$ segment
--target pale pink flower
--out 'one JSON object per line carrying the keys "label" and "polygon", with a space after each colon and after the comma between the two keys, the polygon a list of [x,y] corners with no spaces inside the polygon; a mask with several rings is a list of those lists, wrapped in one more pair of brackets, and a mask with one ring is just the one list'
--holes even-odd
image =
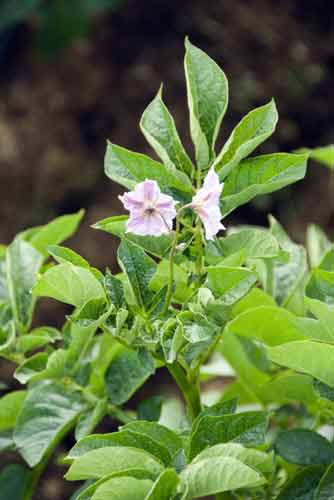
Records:
{"label": "pale pink flower", "polygon": [[128,192],[119,197],[125,208],[131,213],[127,223],[127,232],[131,232],[138,235],[142,235],[159,236],[172,230],[173,226],[173,221],[176,216],[175,202],[172,197],[162,193],[156,181],[152,180],[146,180],[136,185],[134,191]]}
{"label": "pale pink flower", "polygon": [[212,240],[219,231],[226,228],[221,222],[222,216],[219,204],[220,196],[222,192],[224,183],[220,184],[218,176],[213,167],[212,167],[206,176],[203,185],[194,196],[189,206],[193,209],[200,218],[204,226],[206,238],[208,240]]}

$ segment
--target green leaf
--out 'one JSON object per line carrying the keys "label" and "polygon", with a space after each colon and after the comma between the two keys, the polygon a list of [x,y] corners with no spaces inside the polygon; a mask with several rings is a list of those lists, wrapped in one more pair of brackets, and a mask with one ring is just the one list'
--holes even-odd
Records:
{"label": "green leaf", "polygon": [[330,271],[332,272],[334,268],[334,246],[332,246],[324,255],[319,265],[319,268],[325,271]]}
{"label": "green leaf", "polygon": [[75,429],[75,438],[77,441],[90,434],[91,434],[103,418],[107,413],[108,408],[106,398],[98,401],[95,407],[84,412],[80,416]]}
{"label": "green leaf", "polygon": [[269,358],[278,365],[285,366],[299,372],[305,373],[310,375],[333,388],[334,386],[334,346],[323,343],[310,341],[296,341],[269,348],[268,351]]}
{"label": "green leaf", "polygon": [[17,368],[14,374],[15,378],[22,384],[25,384],[35,377],[38,373],[39,374],[45,370],[47,365],[48,359],[48,354],[44,352],[39,352],[24,360]]}
{"label": "green leaf", "polygon": [[262,306],[276,306],[274,299],[268,294],[259,288],[252,288],[249,293],[234,305],[232,309],[232,317],[235,317],[242,313],[247,311],[247,310]]}
{"label": "green leaf", "polygon": [[110,299],[111,303],[117,308],[115,309],[120,309],[124,304],[125,299],[124,294],[124,288],[122,282],[112,275],[108,269],[104,278],[104,285],[107,295]]}
{"label": "green leaf", "polygon": [[37,274],[42,264],[42,255],[33,247],[28,243],[18,238],[16,238],[7,249],[7,257],[6,261],[7,275],[7,279],[11,308],[16,323],[19,329],[23,331],[27,330],[31,324],[33,311],[36,299],[32,296],[31,291],[37,280]]}
{"label": "green leaf", "polygon": [[17,424],[14,433],[14,441],[20,453],[31,468],[39,463],[47,452],[57,444],[73,425],[79,414],[83,408],[83,404],[78,394],[70,391],[62,387],[48,382],[48,384],[38,385],[29,391],[28,395],[24,402],[22,410],[17,420]]}
{"label": "green leaf", "polygon": [[145,498],[145,500],[170,500],[174,495],[179,482],[179,478],[177,474],[174,469],[167,469],[162,472],[155,482]]}
{"label": "green leaf", "polygon": [[50,354],[43,352],[39,352],[24,361],[16,370],[14,374],[15,378],[23,384],[30,382],[35,382],[47,379],[59,379],[64,377],[66,373],[66,365],[68,354],[64,349],[57,349]]}
{"label": "green leaf", "polygon": [[207,269],[207,276],[208,286],[217,298],[225,305],[232,305],[248,293],[250,289],[254,286],[257,280],[257,275],[253,272],[244,268],[238,268],[219,266],[209,266]]}
{"label": "green leaf", "polygon": [[243,412],[245,413],[223,415],[219,416],[205,416],[200,419],[191,434],[190,447],[190,458],[192,459],[206,447],[221,443],[225,443],[230,441],[234,441],[251,446],[256,446],[264,443],[265,433],[268,423],[268,414],[264,412]]}
{"label": "green leaf", "polygon": [[321,466],[311,466],[303,469],[299,472],[296,475],[283,489],[281,493],[278,495],[277,500],[314,500],[314,495],[316,491],[322,476],[324,472],[324,468]]}
{"label": "green leaf", "polygon": [[319,266],[322,260],[325,255],[333,246],[322,229],[318,225],[312,224],[307,227],[307,235],[306,235],[308,254],[311,267],[312,268]]}
{"label": "green leaf", "polygon": [[141,434],[156,441],[167,449],[172,457],[176,455],[183,446],[183,442],[181,438],[177,433],[170,429],[165,426],[155,422],[134,421],[125,425],[122,429]]}
{"label": "green leaf", "polygon": [[114,478],[102,484],[93,495],[92,500],[145,500],[147,495],[150,490],[152,485],[152,481],[136,479],[131,477],[126,477],[122,478]]}
{"label": "green leaf", "polygon": [[266,383],[260,388],[259,393],[260,397],[263,401],[283,404],[287,404],[295,401],[299,401],[307,405],[310,405],[316,403],[317,396],[313,387],[312,378],[308,376],[299,374],[295,374],[288,371],[279,375]]}
{"label": "green leaf", "polygon": [[[280,251],[278,243],[274,236],[270,234],[270,232],[266,230],[255,228],[242,229],[232,233],[225,237],[216,239],[214,242],[211,242],[211,246],[209,250],[211,259],[211,263],[217,263],[222,259],[237,253],[242,250],[245,259],[256,259],[263,258],[267,259],[277,257]],[[213,257],[216,261],[213,262]]]}
{"label": "green leaf", "polygon": [[137,413],[138,411],[138,420],[154,421],[158,421],[160,419],[163,402],[163,396],[153,396],[149,398],[142,401],[138,406]]}
{"label": "green leaf", "polygon": [[[174,280],[175,288],[173,294],[173,301],[179,303],[183,303],[187,301],[194,292],[193,288],[188,283],[189,274],[187,273],[185,269],[178,265],[174,263]],[[170,271],[170,264],[168,260],[164,259],[159,262],[157,266],[156,271],[153,277],[150,282],[150,289],[156,292],[160,291],[164,286],[168,285],[169,281]]]}
{"label": "green leaf", "polygon": [[5,466],[0,472],[0,483],[1,495],[3,499],[18,500],[25,500],[25,492],[30,480],[30,471],[22,465],[15,464]]}
{"label": "green leaf", "polygon": [[248,448],[236,443],[223,443],[207,448],[196,456],[192,463],[200,462],[201,460],[213,458],[221,458],[232,457],[253,468],[264,473],[272,471],[273,467],[273,456],[259,450]]}
{"label": "green leaf", "polygon": [[162,465],[148,453],[142,450],[129,447],[105,447],[93,450],[86,453],[74,461],[66,475],[66,479],[71,480],[96,479],[112,473],[117,472],[131,468],[145,469],[153,475],[158,476],[162,470]]}
{"label": "green leaf", "polygon": [[314,500],[334,500],[334,464],[333,464],[328,467],[328,468],[321,480],[315,495]]}
{"label": "green leaf", "polygon": [[90,270],[85,268],[73,265],[69,263],[64,263],[50,268],[45,273],[40,276],[39,280],[33,289],[33,295],[50,297],[63,302],[79,307],[83,305],[90,300],[102,298],[106,295],[101,284]]}
{"label": "green leaf", "polygon": [[156,271],[157,265],[143,250],[133,243],[124,240],[119,247],[118,252],[118,260],[120,266],[127,276],[136,299],[139,306],[144,308],[149,305],[152,300],[154,295],[149,286],[151,280]]}
{"label": "green leaf", "polygon": [[[181,322],[174,318],[169,318],[163,325],[161,329],[161,335],[160,339],[163,352],[166,363],[172,363],[176,360],[178,352],[182,347],[185,341],[184,336],[184,328]],[[193,325],[192,323],[192,327],[200,329],[199,325]]]}
{"label": "green leaf", "polygon": [[222,120],[226,111],[228,100],[228,82],[224,73],[214,61],[206,54],[201,50],[193,45],[186,39],[185,71],[187,86],[188,105],[190,114],[190,127],[191,135],[196,151],[196,158],[199,165],[203,168],[207,167],[214,158],[214,148]]}
{"label": "green leaf", "polygon": [[15,327],[13,322],[12,322],[5,328],[1,328],[0,326],[0,354],[1,356],[6,358],[8,353],[10,352],[14,345],[16,336]]}
{"label": "green leaf", "polygon": [[278,119],[278,115],[274,99],[268,103],[249,112],[239,123],[234,129],[214,163],[215,168],[222,180],[226,178],[234,168],[263,142],[274,132]]}
{"label": "green leaf", "polygon": [[121,147],[108,142],[105,158],[105,174],[112,180],[120,184],[129,189],[133,189],[137,183],[150,179],[156,181],[162,191],[172,194],[178,192],[181,197],[192,192],[192,184],[186,174],[175,169],[169,168],[145,155],[133,152]]}
{"label": "green leaf", "polygon": [[306,254],[304,247],[298,245],[292,241],[279,223],[270,215],[270,231],[277,240],[288,259],[280,258],[264,261],[265,267],[264,287],[266,291],[272,295],[279,304],[285,306],[286,308],[299,315],[305,315],[304,300],[304,289],[306,274],[308,270]]}
{"label": "green leaf", "polygon": [[1,431],[0,434],[0,452],[6,451],[10,451],[15,450],[15,445],[13,439],[12,430],[9,430],[5,431]]}
{"label": "green leaf", "polygon": [[70,460],[75,459],[94,449],[98,449],[108,447],[127,447],[140,449],[145,451],[155,457],[161,462],[168,466],[172,463],[173,457],[169,451],[164,445],[162,439],[158,441],[156,436],[151,437],[147,433],[137,432],[131,428],[129,429],[123,428],[118,432],[114,432],[110,434],[100,434],[87,436],[79,441],[71,450],[67,458]]}
{"label": "green leaf", "polygon": [[[247,310],[228,323],[227,328],[235,334],[256,339],[268,345],[273,346],[300,340],[305,340],[317,334],[319,327],[319,323],[315,320],[308,318],[300,318],[295,316],[285,309],[274,306],[261,306]],[[321,331],[325,336],[328,341],[327,333]]]}
{"label": "green leaf", "polygon": [[331,305],[334,305],[334,272],[325,271],[319,268],[315,268],[312,272],[309,280],[306,287],[306,295],[311,298],[317,299]]}
{"label": "green leaf", "polygon": [[126,478],[147,479],[151,479],[149,473],[143,469],[132,468],[134,469],[127,469],[120,472],[116,472],[109,474],[98,480],[86,480],[82,488],[77,491],[77,495],[69,500],[91,500],[94,494],[100,486],[114,478]]}
{"label": "green leaf", "polygon": [[270,380],[270,376],[257,368],[250,359],[239,338],[227,329],[225,329],[222,340],[221,351],[224,357],[234,369],[242,383],[242,386],[246,388],[249,393],[257,400],[256,396],[263,385]]}
{"label": "green leaf", "polygon": [[69,345],[67,351],[66,365],[72,368],[72,373],[75,373],[83,357],[91,344],[93,337],[100,325],[106,321],[114,309],[113,305],[106,307],[105,299],[93,299],[84,304],[84,305],[71,316],[70,337]]}
{"label": "green leaf", "polygon": [[33,329],[28,335],[21,336],[17,339],[16,344],[16,350],[19,352],[26,353],[32,351],[61,339],[62,337],[61,333],[57,329],[49,327],[41,327]]}
{"label": "green leaf", "polygon": [[241,488],[251,488],[262,484],[266,481],[260,473],[249,467],[237,459],[230,457],[221,457],[219,458],[207,458],[189,465],[181,472],[181,479],[187,483],[189,488],[187,498],[198,498],[226,491],[230,491]]}
{"label": "green leaf", "polygon": [[327,332],[329,339],[332,339],[334,342],[334,305],[329,305],[321,301],[316,299],[306,298],[306,303],[307,307],[310,311],[320,322]]}
{"label": "green leaf", "polygon": [[132,350],[125,348],[115,356],[110,365],[105,375],[106,392],[109,400],[112,404],[120,405],[128,401],[131,397],[155,371],[155,364],[153,359],[148,351],[143,351],[138,353]]}
{"label": "green leaf", "polygon": [[92,226],[95,229],[101,230],[114,235],[120,238],[129,240],[145,250],[146,251],[151,254],[158,257],[163,257],[167,255],[171,246],[173,238],[173,234],[171,233],[159,236],[141,236],[126,232],[126,223],[128,219],[128,216],[123,215],[119,216],[115,216],[107,218],[98,222]]}
{"label": "green leaf", "polygon": [[[164,400],[161,410],[161,414],[159,420],[159,424],[170,429],[174,431],[182,431],[185,420],[185,411],[184,407],[182,403],[178,397],[169,397]],[[145,419],[148,420],[148,418]]]}
{"label": "green leaf", "polygon": [[314,379],[313,382],[313,387],[316,393],[320,398],[329,400],[330,401],[334,401],[334,388],[332,388],[325,384],[319,381]]}
{"label": "green leaf", "polygon": [[149,143],[166,166],[174,170],[175,168],[190,174],[192,173],[194,168],[191,161],[186,152],[182,144],[173,119],[162,99],[162,90],[161,88],[156,96],[143,113],[140,123],[140,127],[144,135]]}
{"label": "green leaf", "polygon": [[4,396],[0,400],[0,432],[2,432],[15,427],[18,416],[22,408],[25,399],[27,394],[26,391],[21,390],[17,391],[14,391]]}
{"label": "green leaf", "polygon": [[304,178],[306,171],[306,164],[308,155],[281,153],[264,155],[247,159],[242,161],[237,169],[234,169],[225,181],[223,195],[221,199],[221,206],[224,218],[237,207],[248,202],[256,196],[273,192]]}
{"label": "green leaf", "polygon": [[307,148],[303,148],[299,151],[309,153],[311,158],[326,166],[330,168],[334,168],[334,143],[329,145],[312,149]]}
{"label": "green leaf", "polygon": [[69,248],[57,245],[51,245],[47,247],[47,249],[49,254],[60,264],[64,263],[68,263],[72,264],[76,266],[83,267],[89,269],[90,267],[88,261],[71,249]]}
{"label": "green leaf", "polygon": [[74,234],[84,214],[84,210],[81,210],[74,214],[60,216],[49,223],[41,227],[29,240],[30,244],[36,248],[39,252],[45,256],[48,256],[48,245],[57,245],[65,240]]}
{"label": "green leaf", "polygon": [[[9,294],[7,281],[6,260],[6,255],[7,249],[5,249],[3,253],[0,257],[0,304],[2,303],[3,304],[8,302],[9,300]],[[0,248],[0,253],[1,251],[1,246]]]}
{"label": "green leaf", "polygon": [[280,432],[276,441],[275,446],[277,453],[284,458],[287,462],[299,465],[330,465],[334,460],[334,445],[318,433],[307,429],[294,429],[291,430]]}

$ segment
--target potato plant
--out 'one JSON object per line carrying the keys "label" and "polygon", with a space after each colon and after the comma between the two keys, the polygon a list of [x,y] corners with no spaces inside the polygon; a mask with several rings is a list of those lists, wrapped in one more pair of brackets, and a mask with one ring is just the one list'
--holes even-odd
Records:
{"label": "potato plant", "polygon": [[[214,60],[186,40],[185,68],[191,135],[195,150],[195,161],[185,152],[171,115],[164,102],[161,88],[144,112],[139,126],[161,162],[108,142],[105,160],[105,174],[126,189],[120,199],[129,214],[106,218],[93,226],[121,239],[117,254],[120,273],[96,270],[85,258],[62,244],[77,229],[84,212],[59,217],[47,225],[20,232],[9,246],[0,248],[0,356],[15,365],[16,391],[4,386],[0,404],[0,450],[17,453],[22,459],[0,470],[0,497],[15,500],[32,500],[44,470],[65,437],[71,433],[77,442],[65,457],[57,457],[69,466],[64,480],[79,482],[72,500],[182,500],[209,497],[219,500],[321,500],[334,498],[334,245],[317,225],[308,227],[307,248],[293,242],[278,221],[269,216],[269,227],[230,227],[228,214],[259,195],[271,193],[304,178],[309,155],[333,169],[333,146],[293,153],[276,153],[248,156],[275,131],[278,115],[274,100],[249,112],[233,130],[219,153],[214,147],[228,103],[228,80]],[[48,326],[31,327],[38,298],[48,297],[73,306],[61,329]],[[135,409],[130,400],[149,378],[163,368],[168,371],[180,392],[183,402],[158,390]],[[102,434],[95,431],[101,421],[109,419],[118,425],[118,431]],[[219,390],[210,391],[210,380],[218,381]]]}

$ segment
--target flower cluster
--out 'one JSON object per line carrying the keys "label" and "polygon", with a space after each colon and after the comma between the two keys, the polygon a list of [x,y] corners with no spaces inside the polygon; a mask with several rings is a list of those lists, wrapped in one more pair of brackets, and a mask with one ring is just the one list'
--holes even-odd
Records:
{"label": "flower cluster", "polygon": [[[134,190],[119,197],[125,208],[131,213],[127,223],[127,231],[139,235],[159,236],[172,230],[173,226],[173,221],[177,215],[175,200],[170,196],[162,193],[156,181],[152,180],[147,180],[137,184]],[[199,217],[203,223],[207,240],[212,240],[219,231],[225,228],[221,222],[222,216],[219,205],[219,201],[223,188],[223,183],[219,183],[219,178],[213,167],[208,173],[202,186],[193,197],[191,203],[180,208],[180,210],[187,208],[191,208]]]}

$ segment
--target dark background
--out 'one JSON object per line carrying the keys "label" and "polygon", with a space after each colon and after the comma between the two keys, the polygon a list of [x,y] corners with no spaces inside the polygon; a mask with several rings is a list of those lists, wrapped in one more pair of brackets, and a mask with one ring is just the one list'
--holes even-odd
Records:
{"label": "dark background", "polygon": [[[26,227],[46,223],[55,216],[85,208],[87,212],[83,226],[69,244],[98,267],[115,266],[116,240],[88,227],[95,221],[118,213],[121,208],[116,196],[122,191],[103,175],[103,160],[106,138],[130,149],[152,154],[138,128],[139,117],[163,80],[165,99],[174,116],[182,138],[192,153],[189,137],[183,62],[185,34],[222,66],[230,82],[230,102],[220,135],[220,144],[225,140],[236,123],[251,109],[275,97],[280,115],[277,131],[258,152],[292,151],[297,148],[321,146],[333,142],[334,88],[333,76],[334,40],[330,13],[333,2],[317,0],[248,1],[236,0],[113,0],[113,8],[91,9],[89,17],[82,14],[81,0],[65,0],[41,1],[38,9],[9,24],[2,23],[1,9],[8,0],[0,1],[0,243],[8,243],[16,233]],[[225,221],[227,226],[233,223],[266,224],[266,212],[275,213],[297,241],[304,241],[306,224],[317,221],[332,237],[334,224],[328,201],[334,194],[328,192],[329,170],[311,162],[306,179],[297,185],[243,207]],[[68,490],[59,487],[60,470],[53,468],[35,500],[68,498]],[[39,309],[38,320],[51,324],[60,324],[62,310],[55,303],[45,302]],[[11,0],[13,5],[24,5],[25,1]]]}

